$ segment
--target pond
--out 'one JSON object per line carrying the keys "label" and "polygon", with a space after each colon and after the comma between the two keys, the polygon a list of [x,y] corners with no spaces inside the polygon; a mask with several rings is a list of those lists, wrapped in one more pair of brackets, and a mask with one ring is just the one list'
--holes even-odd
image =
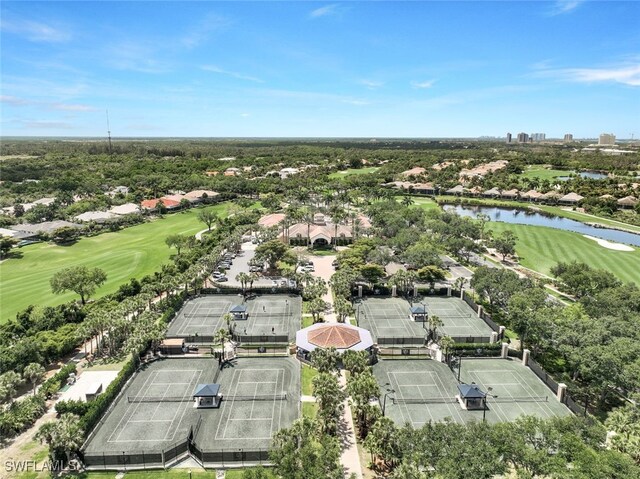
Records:
{"label": "pond", "polygon": [[[609,176],[608,175],[604,173],[593,172],[587,171],[577,173],[583,178],[586,178],[598,180],[601,179],[605,179]],[[567,176],[560,176],[556,178],[557,180],[566,181],[572,178],[573,177]]]}
{"label": "pond", "polygon": [[628,244],[640,247],[640,235],[632,233],[605,228],[597,228],[578,221],[528,209],[518,208],[490,207],[480,206],[445,205],[444,210],[453,211],[462,216],[476,218],[479,213],[489,216],[492,221],[537,226],[543,226],[570,231],[615,242]]}

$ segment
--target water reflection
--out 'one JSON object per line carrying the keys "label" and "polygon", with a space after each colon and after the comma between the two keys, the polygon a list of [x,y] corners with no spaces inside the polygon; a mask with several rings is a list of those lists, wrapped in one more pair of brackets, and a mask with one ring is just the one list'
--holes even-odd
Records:
{"label": "water reflection", "polygon": [[445,205],[445,210],[454,211],[461,216],[476,218],[479,213],[487,215],[493,221],[536,226],[545,226],[592,236],[615,242],[629,244],[640,247],[640,235],[606,228],[598,228],[570,219],[522,208],[512,208],[458,205]]}

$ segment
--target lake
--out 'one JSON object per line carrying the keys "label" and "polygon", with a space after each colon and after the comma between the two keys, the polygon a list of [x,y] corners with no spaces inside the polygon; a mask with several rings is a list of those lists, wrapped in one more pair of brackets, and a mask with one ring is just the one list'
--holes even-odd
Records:
{"label": "lake", "polygon": [[450,205],[445,205],[444,210],[453,211],[461,216],[475,218],[480,213],[487,215],[493,221],[536,226],[543,226],[570,231],[611,241],[640,247],[640,235],[632,233],[605,228],[597,228],[575,220],[526,209],[497,207]]}
{"label": "lake", "polygon": [[[577,174],[583,178],[587,178],[599,180],[600,179],[605,179],[609,176],[607,174],[603,173],[584,171]],[[572,178],[573,177],[567,176],[561,176],[556,178],[557,180],[566,181]]]}

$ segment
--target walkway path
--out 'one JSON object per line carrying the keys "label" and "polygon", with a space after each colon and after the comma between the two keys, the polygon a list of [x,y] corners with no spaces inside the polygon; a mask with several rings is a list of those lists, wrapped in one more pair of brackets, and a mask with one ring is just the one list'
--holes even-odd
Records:
{"label": "walkway path", "polygon": [[[355,434],[351,410],[348,397],[344,403],[344,407],[341,420],[339,427],[339,437],[342,449],[341,454],[341,463],[344,469],[346,478],[355,473],[355,478],[362,479],[362,472]],[[330,256],[312,256],[311,258],[314,264],[314,276],[322,278],[328,283],[334,272],[332,263],[337,257],[332,255]],[[324,318],[325,322],[334,323],[338,321],[332,307],[333,299],[330,288],[323,298],[328,305]],[[345,389],[346,383],[345,371],[342,370],[339,379],[341,386]]]}

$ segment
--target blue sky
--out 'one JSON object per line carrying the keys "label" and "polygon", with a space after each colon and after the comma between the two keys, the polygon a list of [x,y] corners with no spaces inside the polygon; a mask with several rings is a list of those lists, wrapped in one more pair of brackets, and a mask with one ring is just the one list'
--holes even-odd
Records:
{"label": "blue sky", "polygon": [[108,108],[113,136],[436,137],[504,136],[507,132],[545,132],[549,138],[571,133],[578,137],[594,137],[603,132],[614,132],[619,138],[640,137],[640,2],[606,1],[394,2],[106,2],[90,1],[50,2],[1,2],[1,135],[104,136]]}

